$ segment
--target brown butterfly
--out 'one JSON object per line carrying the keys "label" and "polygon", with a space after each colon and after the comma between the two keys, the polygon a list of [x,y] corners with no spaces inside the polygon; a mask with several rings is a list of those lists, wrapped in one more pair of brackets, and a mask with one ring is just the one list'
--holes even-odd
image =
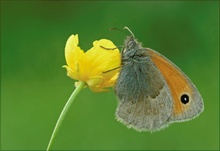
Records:
{"label": "brown butterfly", "polygon": [[120,73],[114,88],[119,101],[116,113],[116,119],[131,128],[133,128],[139,131],[155,131],[165,127],[171,123],[184,121],[192,119],[198,116],[204,109],[203,99],[195,86],[187,76],[175,65],[165,57],[152,49],[142,47],[140,43],[136,40],[133,33],[126,27],[125,27],[131,34],[131,36],[126,37],[123,49],[122,50],[122,57],[121,59],[122,65]]}

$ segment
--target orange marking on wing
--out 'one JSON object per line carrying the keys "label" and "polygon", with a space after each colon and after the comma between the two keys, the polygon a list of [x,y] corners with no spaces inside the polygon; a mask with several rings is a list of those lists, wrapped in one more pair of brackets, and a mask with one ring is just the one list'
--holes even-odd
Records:
{"label": "orange marking on wing", "polygon": [[185,77],[184,73],[174,65],[167,59],[158,53],[157,53],[153,51],[149,50],[149,53],[152,60],[159,69],[162,74],[164,77],[170,89],[172,97],[173,97],[174,108],[173,110],[175,114],[178,114],[183,112],[184,108],[185,108],[189,105],[183,105],[181,102],[181,95],[185,93],[191,94],[193,90],[192,89],[188,83],[188,81]]}

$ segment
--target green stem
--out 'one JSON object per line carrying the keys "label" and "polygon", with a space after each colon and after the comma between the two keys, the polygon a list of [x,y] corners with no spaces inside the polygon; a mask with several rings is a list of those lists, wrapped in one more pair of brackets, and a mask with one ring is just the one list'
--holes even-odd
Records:
{"label": "green stem", "polygon": [[85,85],[87,83],[83,82],[79,82],[79,84],[71,95],[64,107],[58,119],[52,134],[48,145],[47,147],[47,151],[49,151],[50,150],[53,143],[55,139],[55,137],[61,125],[64,118],[72,103],[76,97],[77,95],[82,89]]}

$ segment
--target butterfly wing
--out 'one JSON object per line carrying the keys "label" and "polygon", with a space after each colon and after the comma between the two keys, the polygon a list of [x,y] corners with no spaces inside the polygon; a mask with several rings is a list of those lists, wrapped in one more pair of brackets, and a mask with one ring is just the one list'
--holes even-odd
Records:
{"label": "butterfly wing", "polygon": [[157,67],[160,71],[168,85],[172,96],[172,102],[173,106],[172,113],[171,117],[169,118],[169,122],[175,122],[189,120],[193,118],[198,116],[204,109],[203,99],[202,98],[199,92],[195,86],[191,81],[179,68],[166,58],[157,52],[147,48],[147,52],[153,62]]}
{"label": "butterfly wing", "polygon": [[161,129],[163,127],[167,126],[168,120],[172,113],[172,97],[168,86],[162,75],[151,59],[147,56],[142,58],[141,57],[142,61],[136,62],[127,62],[122,68],[115,86],[115,92],[119,99],[119,103],[116,112],[116,118],[121,122],[129,127],[131,127],[139,131],[153,131]]}

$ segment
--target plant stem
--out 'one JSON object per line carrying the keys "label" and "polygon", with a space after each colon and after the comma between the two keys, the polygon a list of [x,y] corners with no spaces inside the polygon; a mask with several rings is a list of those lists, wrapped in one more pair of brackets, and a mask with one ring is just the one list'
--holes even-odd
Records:
{"label": "plant stem", "polygon": [[71,95],[64,107],[58,119],[52,134],[48,145],[47,147],[47,151],[49,151],[50,150],[53,143],[55,139],[55,137],[62,123],[63,119],[64,119],[66,114],[75,98],[76,98],[77,95],[82,89],[85,85],[87,83],[83,82],[79,82],[79,84]]}

